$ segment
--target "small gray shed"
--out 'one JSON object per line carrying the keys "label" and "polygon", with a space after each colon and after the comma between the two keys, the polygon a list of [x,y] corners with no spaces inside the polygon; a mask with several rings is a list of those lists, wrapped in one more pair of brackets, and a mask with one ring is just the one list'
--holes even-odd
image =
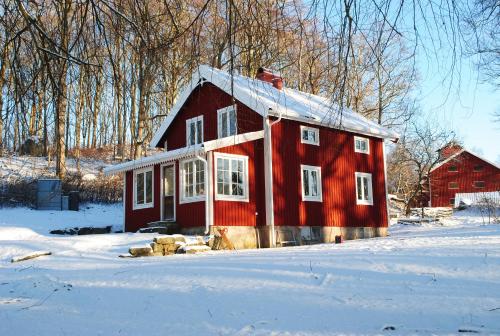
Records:
{"label": "small gray shed", "polygon": [[61,181],[58,179],[39,179],[37,182],[37,210],[61,210],[62,203],[61,200]]}

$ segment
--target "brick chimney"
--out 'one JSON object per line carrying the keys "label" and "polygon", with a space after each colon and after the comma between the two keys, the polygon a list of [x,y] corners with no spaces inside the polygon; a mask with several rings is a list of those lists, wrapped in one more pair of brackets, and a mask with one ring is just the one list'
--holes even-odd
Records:
{"label": "brick chimney", "polygon": [[263,81],[270,83],[278,90],[282,90],[283,86],[283,80],[281,76],[274,74],[272,70],[261,67],[257,70],[256,78]]}
{"label": "brick chimney", "polygon": [[453,155],[457,153],[463,149],[461,145],[454,141],[452,141],[442,148],[438,150],[440,158],[440,160],[444,160]]}

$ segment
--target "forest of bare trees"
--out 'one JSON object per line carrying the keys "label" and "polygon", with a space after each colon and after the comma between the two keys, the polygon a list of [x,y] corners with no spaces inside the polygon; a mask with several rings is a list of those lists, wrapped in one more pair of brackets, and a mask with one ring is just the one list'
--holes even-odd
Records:
{"label": "forest of bare trees", "polygon": [[[179,90],[200,63],[253,77],[260,66],[272,68],[280,72],[285,79],[285,86],[329,97],[341,107],[348,107],[382,124],[403,130],[416,113],[414,91],[418,84],[415,56],[422,34],[433,30],[438,17],[443,19],[444,31],[432,37],[439,39],[443,37],[453,38],[459,35],[458,28],[467,29],[453,14],[472,12],[448,2],[438,6],[426,1],[335,1],[267,0],[261,1],[239,0],[201,0],[191,1],[169,0],[140,1],[134,0],[47,0],[43,1],[5,0],[0,7],[0,151],[18,152],[28,138],[41,143],[45,155],[52,154],[56,161],[57,174],[62,178],[65,173],[65,159],[68,154],[77,158],[82,148],[112,147],[115,158],[123,160],[142,156],[155,130],[167,114]],[[463,15],[469,25],[469,39],[474,34],[469,16]],[[486,51],[469,48],[469,52],[486,56]],[[420,31],[416,29],[418,19],[425,17],[426,21],[419,23]],[[492,38],[481,34],[482,40]],[[447,40],[457,46],[460,42]]]}

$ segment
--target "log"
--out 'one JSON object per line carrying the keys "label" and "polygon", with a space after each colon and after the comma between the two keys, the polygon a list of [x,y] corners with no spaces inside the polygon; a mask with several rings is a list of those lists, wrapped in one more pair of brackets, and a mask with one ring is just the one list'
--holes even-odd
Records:
{"label": "log", "polygon": [[42,256],[47,256],[52,254],[52,252],[48,251],[41,251],[39,252],[34,252],[30,254],[23,256],[14,257],[11,259],[11,263],[13,263],[28,260],[36,258]]}

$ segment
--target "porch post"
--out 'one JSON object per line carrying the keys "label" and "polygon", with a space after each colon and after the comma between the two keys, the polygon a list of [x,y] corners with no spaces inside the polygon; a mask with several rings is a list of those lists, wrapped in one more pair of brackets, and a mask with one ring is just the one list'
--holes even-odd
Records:
{"label": "porch post", "polygon": [[271,127],[271,123],[268,117],[264,117],[264,158],[265,198],[266,220],[266,224],[270,234],[268,236],[270,240],[269,247],[275,247],[276,245],[275,233],[274,224],[274,213],[273,190],[272,163],[272,150]]}

